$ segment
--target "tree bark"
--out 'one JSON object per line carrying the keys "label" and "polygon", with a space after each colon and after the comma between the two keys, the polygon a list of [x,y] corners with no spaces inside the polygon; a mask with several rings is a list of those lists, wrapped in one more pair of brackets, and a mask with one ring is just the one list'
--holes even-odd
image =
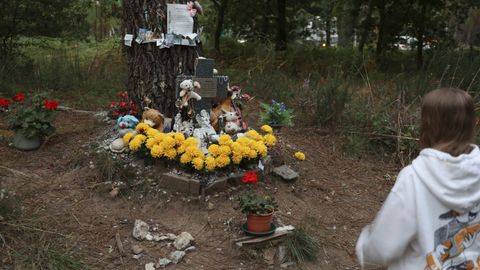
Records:
{"label": "tree bark", "polygon": [[417,64],[417,68],[420,69],[423,67],[423,47],[424,39],[425,27],[426,9],[426,5],[427,4],[423,3],[421,12],[420,17],[417,34],[417,55],[416,60]]}
{"label": "tree bark", "polygon": [[217,1],[214,2],[217,8],[217,19],[215,32],[214,41],[214,47],[218,54],[221,50],[220,45],[220,39],[222,34],[224,23],[225,15],[227,8],[228,4],[228,0],[221,0],[219,4]]}
{"label": "tree bark", "polygon": [[385,31],[386,15],[385,1],[384,1],[380,4],[379,8],[379,12],[380,16],[378,38],[377,36],[376,53],[377,59],[378,61],[383,52],[385,40],[384,42]]}
{"label": "tree bark", "polygon": [[[176,114],[175,98],[176,77],[181,74],[190,75],[194,74],[194,64],[198,54],[197,50],[202,50],[199,47],[177,46],[170,48],[161,49],[154,43],[139,44],[133,41],[131,47],[127,47],[128,80],[127,87],[130,99],[142,110],[147,106],[157,109],[167,117],[172,117]],[[139,28],[145,28],[163,33],[167,33],[167,9],[166,0],[148,1],[128,0],[124,0],[123,4],[124,10],[124,23],[126,33],[136,35]],[[194,32],[199,27],[196,18]],[[153,102],[149,105],[145,100],[147,98]],[[186,3],[186,1],[174,1],[178,3]]]}
{"label": "tree bark", "polygon": [[286,18],[286,0],[277,0],[277,27],[276,46],[276,50],[279,51],[283,51],[287,49],[287,39]]}
{"label": "tree bark", "polygon": [[365,21],[364,22],[363,29],[358,48],[360,52],[363,52],[364,47],[367,41],[369,32],[371,27],[372,21],[373,4],[373,0],[370,0],[368,6],[368,10]]}
{"label": "tree bark", "polygon": [[326,46],[329,47],[331,46],[331,19],[330,15],[327,15],[326,20],[326,31],[325,29],[326,35]]}

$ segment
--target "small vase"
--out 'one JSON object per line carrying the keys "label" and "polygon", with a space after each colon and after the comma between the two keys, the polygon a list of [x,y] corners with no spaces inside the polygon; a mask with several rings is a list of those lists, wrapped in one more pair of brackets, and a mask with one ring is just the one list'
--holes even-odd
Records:
{"label": "small vase", "polygon": [[20,150],[29,151],[38,149],[41,145],[42,141],[41,137],[39,135],[35,135],[31,137],[27,137],[24,133],[20,131],[16,131],[15,133],[14,140],[14,147]]}
{"label": "small vase", "polygon": [[247,227],[248,231],[253,232],[266,232],[270,230],[271,230],[271,226],[273,218],[273,210],[271,213],[264,215],[248,214],[247,217]]}

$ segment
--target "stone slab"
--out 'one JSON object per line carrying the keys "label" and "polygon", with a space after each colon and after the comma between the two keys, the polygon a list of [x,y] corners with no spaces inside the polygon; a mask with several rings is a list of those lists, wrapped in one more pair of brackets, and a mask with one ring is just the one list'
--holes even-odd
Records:
{"label": "stone slab", "polygon": [[184,176],[171,173],[164,173],[161,178],[159,182],[159,187],[168,189],[183,193],[194,195],[196,196],[200,194],[200,180],[194,179]]}
{"label": "stone slab", "polygon": [[299,177],[299,173],[295,171],[288,166],[286,165],[282,165],[282,166],[274,168],[273,171],[274,174],[278,176],[287,181],[292,181],[298,178]]}

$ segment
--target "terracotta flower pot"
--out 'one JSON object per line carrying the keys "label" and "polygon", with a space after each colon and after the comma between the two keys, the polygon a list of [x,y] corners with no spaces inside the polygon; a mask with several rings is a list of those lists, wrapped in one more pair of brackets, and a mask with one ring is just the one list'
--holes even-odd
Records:
{"label": "terracotta flower pot", "polygon": [[273,218],[273,210],[271,213],[264,215],[248,214],[247,217],[247,227],[248,231],[253,232],[265,232],[270,231]]}

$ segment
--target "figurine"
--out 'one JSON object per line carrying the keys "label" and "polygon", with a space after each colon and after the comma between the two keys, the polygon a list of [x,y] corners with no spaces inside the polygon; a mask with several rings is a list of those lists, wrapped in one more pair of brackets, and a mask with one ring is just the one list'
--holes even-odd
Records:
{"label": "figurine", "polygon": [[196,117],[197,122],[200,127],[195,129],[193,133],[193,136],[199,140],[201,144],[200,146],[202,150],[204,153],[208,153],[208,149],[207,149],[209,141],[211,141],[211,137],[215,135],[216,135],[216,133],[215,129],[211,126],[210,121],[210,117],[209,113],[205,110],[202,110]]}

